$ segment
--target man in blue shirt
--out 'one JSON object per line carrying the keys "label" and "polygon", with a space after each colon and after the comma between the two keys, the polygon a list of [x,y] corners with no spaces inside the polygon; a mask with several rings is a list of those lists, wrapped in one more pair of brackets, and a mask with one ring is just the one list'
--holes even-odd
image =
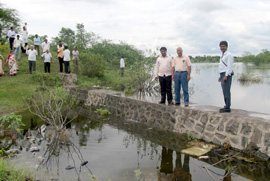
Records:
{"label": "man in blue shirt", "polygon": [[219,68],[220,77],[219,77],[218,81],[221,82],[221,87],[222,87],[225,105],[224,108],[220,109],[220,113],[229,112],[231,112],[230,105],[231,107],[231,92],[230,92],[232,80],[233,72],[232,67],[233,69],[233,64],[234,60],[232,55],[231,53],[227,51],[228,47],[228,45],[227,41],[221,41],[219,45],[222,53],[222,55],[220,59]]}
{"label": "man in blue shirt", "polygon": [[40,44],[41,42],[40,37],[38,37],[37,33],[34,38],[34,46],[36,51],[37,49],[38,55],[39,57],[40,55],[40,49],[39,46],[40,48]]}

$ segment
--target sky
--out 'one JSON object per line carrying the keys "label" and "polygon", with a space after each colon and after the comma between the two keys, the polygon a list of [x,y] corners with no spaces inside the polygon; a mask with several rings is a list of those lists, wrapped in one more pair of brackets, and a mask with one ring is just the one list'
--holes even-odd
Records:
{"label": "sky", "polygon": [[57,36],[62,27],[69,28],[76,30],[76,23],[83,23],[87,32],[93,32],[105,39],[111,40],[115,42],[123,41],[134,46],[139,49],[143,50],[150,49],[154,50],[158,47],[165,46],[168,50],[168,54],[172,55],[176,55],[176,47],[183,47],[184,54],[195,56],[200,55],[220,55],[219,45],[219,41],[226,40],[229,44],[229,50],[233,55],[240,56],[245,52],[250,52],[254,54],[260,53],[262,49],[266,49],[270,50],[270,0],[56,0],[44,0],[40,1],[32,0],[0,0],[6,7],[16,9],[19,13],[23,22],[27,22],[29,34],[48,35],[49,38]]}

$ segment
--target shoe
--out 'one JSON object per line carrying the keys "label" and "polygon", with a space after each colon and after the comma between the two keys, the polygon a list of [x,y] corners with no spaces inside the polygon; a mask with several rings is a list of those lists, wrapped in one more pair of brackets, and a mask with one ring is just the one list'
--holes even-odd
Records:
{"label": "shoe", "polygon": [[171,104],[176,105],[180,105],[180,103],[174,102]]}
{"label": "shoe", "polygon": [[185,103],[185,107],[188,107],[190,105],[187,103]]}
{"label": "shoe", "polygon": [[165,102],[159,101],[158,104],[165,104]]}
{"label": "shoe", "polygon": [[168,102],[168,105],[173,105],[175,103],[171,102]]}
{"label": "shoe", "polygon": [[218,111],[221,113],[231,112],[231,109],[226,108],[226,109],[223,108]]}

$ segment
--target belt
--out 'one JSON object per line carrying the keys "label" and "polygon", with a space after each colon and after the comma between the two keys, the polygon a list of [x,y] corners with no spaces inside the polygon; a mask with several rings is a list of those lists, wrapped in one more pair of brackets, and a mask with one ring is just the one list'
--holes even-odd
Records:
{"label": "belt", "polygon": [[181,73],[188,72],[186,71],[177,71],[175,72]]}

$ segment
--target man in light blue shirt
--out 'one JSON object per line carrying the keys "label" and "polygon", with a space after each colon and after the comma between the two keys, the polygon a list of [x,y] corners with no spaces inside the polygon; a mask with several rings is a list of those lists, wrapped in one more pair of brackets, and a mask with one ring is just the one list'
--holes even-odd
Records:
{"label": "man in light blue shirt", "polygon": [[41,42],[40,37],[39,38],[37,34],[36,34],[33,40],[34,42],[35,51],[36,49],[38,52],[38,56],[40,56],[40,47],[39,49],[40,45]]}
{"label": "man in light blue shirt", "polygon": [[232,55],[231,53],[227,51],[228,47],[228,43],[225,41],[221,41],[219,45],[222,53],[222,55],[220,59],[219,68],[220,77],[219,77],[218,81],[221,82],[221,87],[222,87],[225,104],[224,108],[220,109],[220,113],[229,112],[231,112],[230,105],[231,107],[231,92],[230,92],[232,80],[233,72],[232,67],[233,69],[233,64],[234,60]]}

